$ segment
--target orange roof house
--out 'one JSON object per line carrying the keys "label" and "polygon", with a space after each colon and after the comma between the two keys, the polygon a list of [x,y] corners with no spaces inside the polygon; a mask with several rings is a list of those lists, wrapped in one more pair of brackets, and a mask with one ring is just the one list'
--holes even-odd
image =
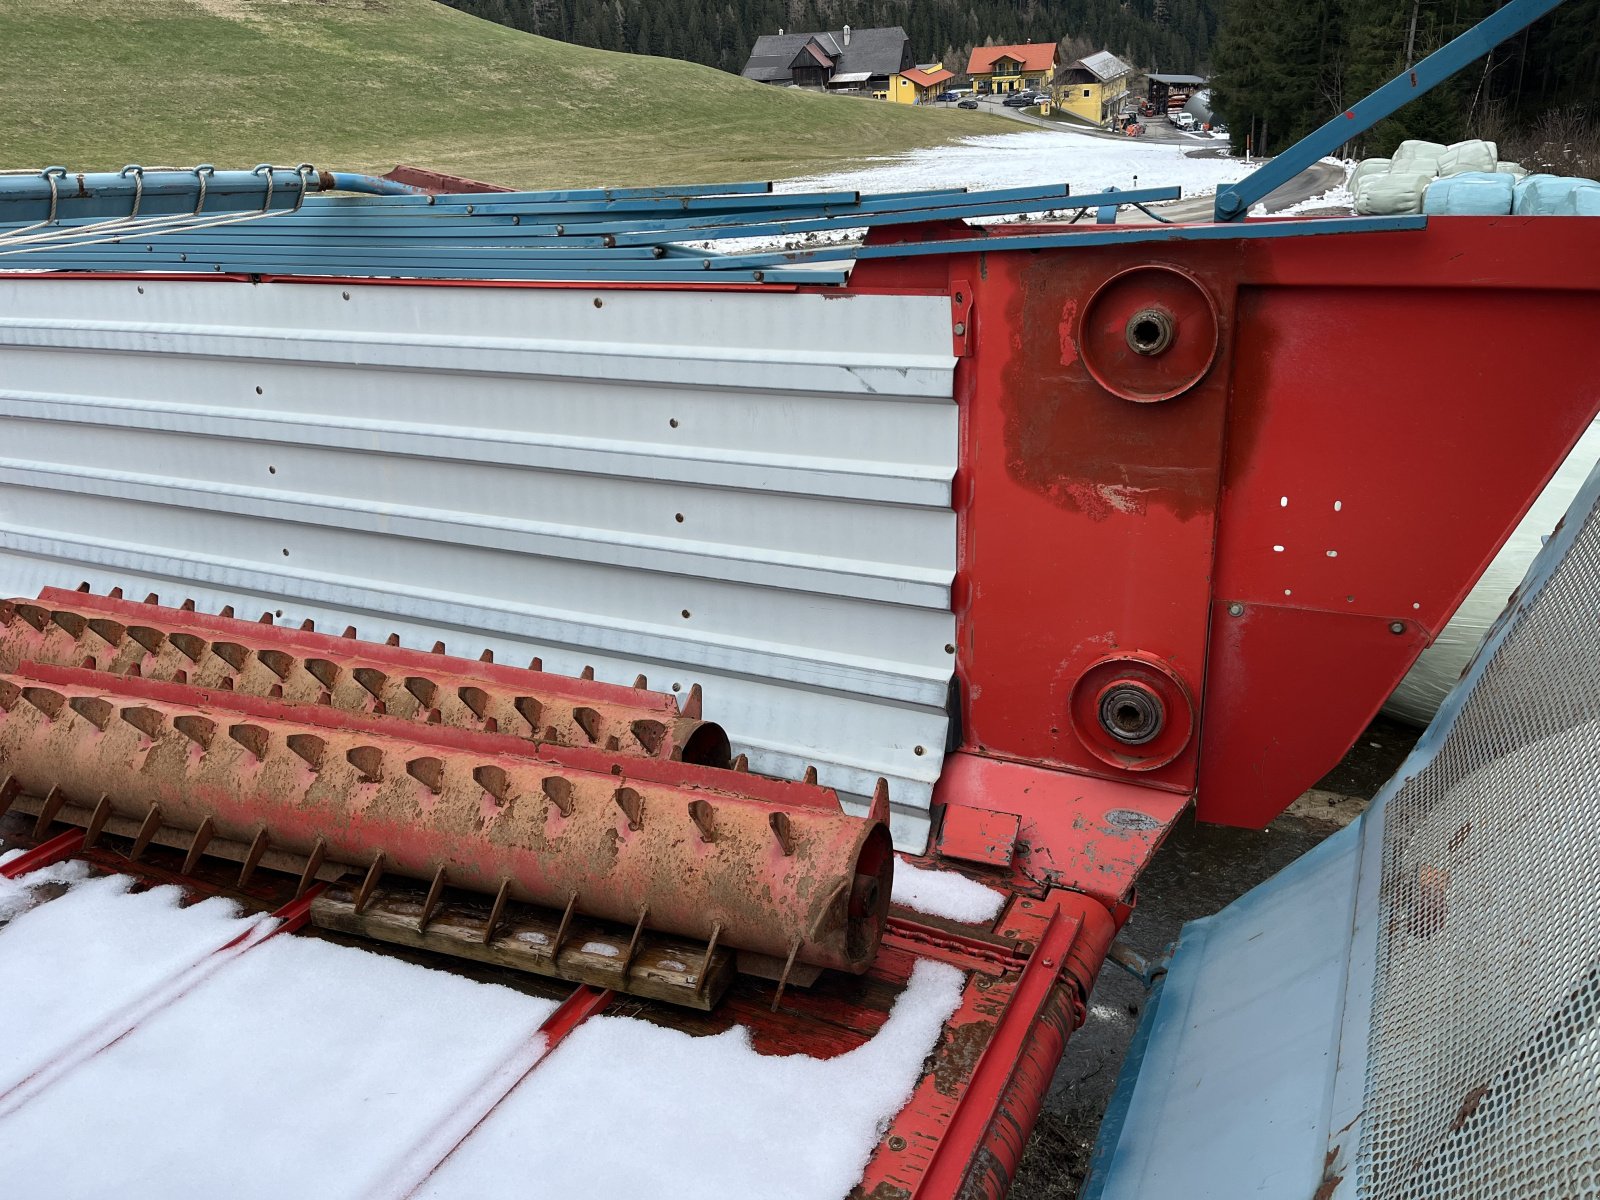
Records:
{"label": "orange roof house", "polygon": [[976,47],[972,52],[966,71],[979,92],[1007,92],[1041,88],[1059,66],[1059,49],[1056,43]]}

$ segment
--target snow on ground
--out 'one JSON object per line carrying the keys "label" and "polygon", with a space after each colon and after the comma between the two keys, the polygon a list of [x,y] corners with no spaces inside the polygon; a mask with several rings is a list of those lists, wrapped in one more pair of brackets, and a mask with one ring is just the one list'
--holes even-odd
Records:
{"label": "snow on ground", "polygon": [[[0,1106],[0,1169],[9,1195],[67,1200],[125,1194],[168,1200],[308,1196],[338,1200],[399,1200],[420,1186],[433,1198],[520,1197],[761,1196],[833,1200],[853,1186],[889,1119],[907,1101],[942,1027],[958,1003],[964,974],[945,964],[920,962],[885,1026],[866,1044],[831,1060],[757,1055],[744,1028],[701,1039],[628,1018],[598,1017],[580,1026],[546,1061],[539,1026],[555,1003],[366,952],[307,938],[280,935],[216,954],[229,939],[271,927],[216,899],[181,908],[176,887],[132,893],[126,876],[77,881],[0,929],[0,1091],[50,1058],[73,1066],[13,1092]],[[164,998],[110,1041],[102,1033],[150,994]],[[26,890],[47,877],[38,871],[20,884]],[[85,1036],[93,1054],[71,1050]]]}
{"label": "snow on ground", "polygon": [[908,1100],[939,1031],[959,1002],[963,973],[946,964],[920,961],[886,1024],[866,1044],[833,1059],[758,1055],[742,1026],[713,1037],[693,1037],[631,1018],[595,1018],[580,1026],[443,1166],[418,1195],[424,1200],[486,1200],[581,1196],[591,1200],[633,1200],[640,1197],[728,1198],[758,1196],[772,1200],[837,1200],[855,1184],[887,1122]]}
{"label": "snow on ground", "polygon": [[976,136],[949,145],[927,148],[870,162],[864,167],[788,181],[775,186],[779,192],[849,189],[872,192],[961,187],[974,191],[1068,182],[1075,193],[1097,192],[1110,185],[1120,189],[1178,185],[1186,196],[1213,193],[1219,185],[1240,180],[1254,168],[1242,160],[1224,157],[1187,157],[1185,146],[1113,139],[1072,132],[1040,129],[1026,132]]}
{"label": "snow on ground", "polygon": [[[194,963],[256,925],[256,918],[240,919],[232,902],[214,898],[181,910],[182,890],[167,886],[129,895],[130,877],[114,876],[79,882],[65,894],[21,914],[0,930],[0,1039],[0,1113],[16,1102],[15,1089],[30,1077],[48,1071],[57,1060],[91,1039],[102,1045],[128,1026],[117,1020],[130,1006],[183,974]],[[51,870],[22,877],[27,887],[64,873]],[[0,1163],[8,1163],[8,1155],[0,1149]]]}
{"label": "snow on ground", "polygon": [[898,855],[894,870],[892,897],[894,903],[925,913],[951,920],[974,924],[990,922],[997,915],[1004,901],[1003,894],[955,872],[918,867]]}
{"label": "snow on ground", "polygon": [[[554,1004],[384,957],[308,939],[279,936],[240,956],[0,1121],[0,1158],[9,1195],[67,1200],[122,1194],[169,1200],[298,1196],[358,1198],[391,1186],[400,1165],[437,1124],[465,1106],[505,1059],[538,1042],[537,1026]],[[54,1044],[75,1015],[126,994],[143,961],[159,962],[200,952],[221,933],[223,901],[209,901],[184,909],[154,892],[126,895],[127,878],[87,883],[0,930],[0,994],[25,1006],[0,1020],[7,1039],[33,1048]],[[98,942],[99,954],[79,949]]]}

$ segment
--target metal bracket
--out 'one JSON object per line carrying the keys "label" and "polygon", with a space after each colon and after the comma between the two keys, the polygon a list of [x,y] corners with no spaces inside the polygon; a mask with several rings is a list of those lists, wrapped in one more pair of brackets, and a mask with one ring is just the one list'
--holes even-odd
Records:
{"label": "metal bracket", "polygon": [[952,322],[952,352],[957,358],[971,355],[973,298],[970,283],[964,279],[956,279],[951,282]]}

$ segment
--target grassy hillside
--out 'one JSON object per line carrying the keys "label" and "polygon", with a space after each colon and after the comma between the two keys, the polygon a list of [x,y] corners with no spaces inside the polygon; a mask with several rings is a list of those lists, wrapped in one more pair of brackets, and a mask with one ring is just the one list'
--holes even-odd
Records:
{"label": "grassy hillside", "polygon": [[0,168],[64,165],[73,170],[117,168],[124,164],[249,166],[262,161],[381,171],[400,161],[515,185],[723,181],[796,175],[1010,126],[988,115],[900,106],[768,88],[693,64],[576,47],[516,32],[425,0],[0,0]]}

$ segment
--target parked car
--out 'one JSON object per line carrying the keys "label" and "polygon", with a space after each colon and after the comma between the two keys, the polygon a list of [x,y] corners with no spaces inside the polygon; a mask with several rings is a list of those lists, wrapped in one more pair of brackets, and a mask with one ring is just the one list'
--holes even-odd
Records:
{"label": "parked car", "polygon": [[979,103],[977,99],[973,98],[967,98],[959,101],[957,106],[961,109],[966,109],[975,110],[979,108]]}
{"label": "parked car", "polygon": [[1003,100],[1004,107],[1020,108],[1032,106],[1037,102],[1031,93],[1012,93]]}
{"label": "parked car", "polygon": [[958,101],[959,97],[957,93],[951,90],[947,90],[940,93],[936,96],[936,101],[949,103]]}

